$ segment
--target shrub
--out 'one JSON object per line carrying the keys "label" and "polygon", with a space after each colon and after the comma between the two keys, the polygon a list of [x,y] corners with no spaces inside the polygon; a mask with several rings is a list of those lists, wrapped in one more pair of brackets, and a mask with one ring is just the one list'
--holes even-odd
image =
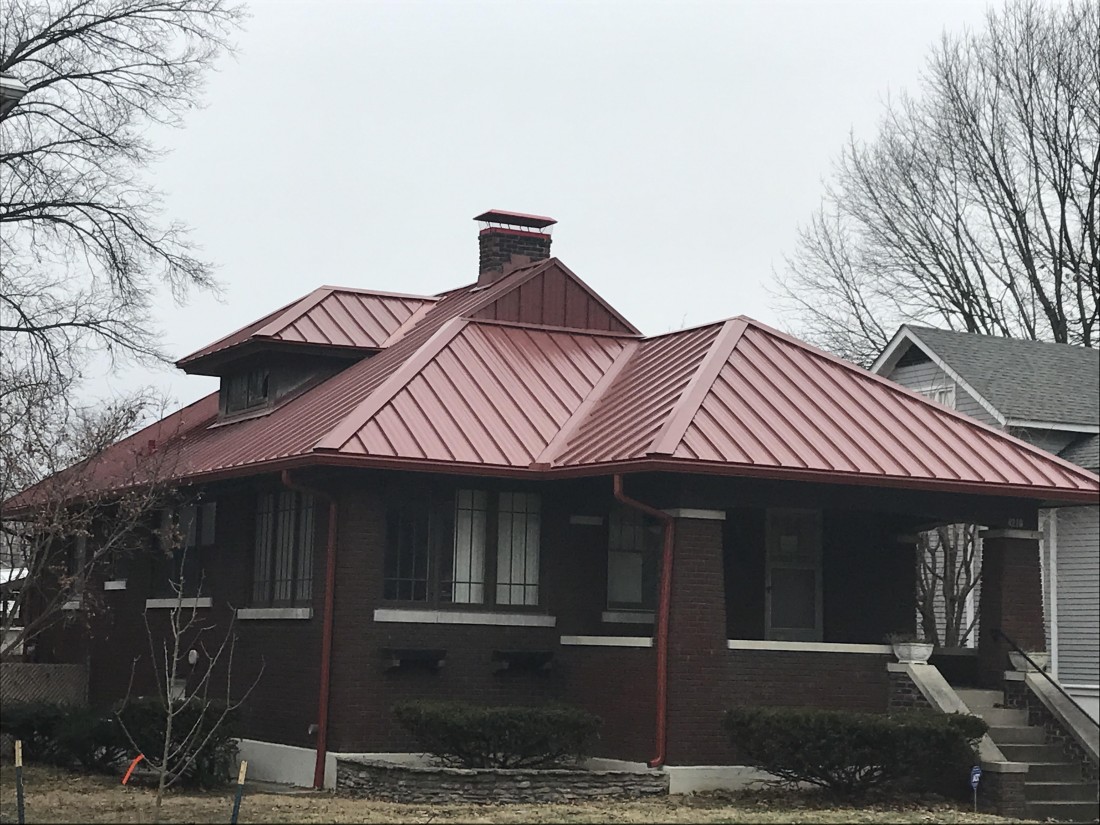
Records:
{"label": "shrub", "polygon": [[787,781],[812,783],[844,797],[857,796],[878,785],[891,784],[910,790],[956,796],[966,791],[969,768],[974,764],[976,743],[988,728],[979,717],[916,712],[891,715],[800,709],[735,708],[726,713],[725,726],[744,761]]}
{"label": "shrub", "polygon": [[[224,702],[208,702],[203,716],[203,705],[198,698],[192,698],[188,704],[182,707],[174,718],[170,749],[174,752],[197,752],[196,758],[179,769],[178,776],[170,775],[169,779],[182,785],[208,788],[227,784],[237,753],[235,716],[231,712],[215,727],[225,710]],[[163,702],[159,697],[153,696],[127,701],[116,710],[117,718],[139,751],[159,762],[163,751],[166,722],[166,713]]]}
{"label": "shrub", "polygon": [[542,768],[575,762],[585,756],[588,743],[597,736],[601,721],[598,717],[579,709],[557,705],[538,707],[484,707],[458,702],[407,701],[393,707],[398,720],[423,750],[441,759],[445,764],[473,768]]}
{"label": "shrub", "polygon": [[87,771],[111,772],[126,755],[128,747],[114,717],[83,707],[44,703],[6,703],[0,716],[0,731],[22,740],[24,753],[27,760],[64,767],[79,767]]}

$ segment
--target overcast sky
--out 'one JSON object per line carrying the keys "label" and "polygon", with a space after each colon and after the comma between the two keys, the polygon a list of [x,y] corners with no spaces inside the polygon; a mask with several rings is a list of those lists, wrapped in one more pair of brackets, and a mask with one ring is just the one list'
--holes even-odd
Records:
{"label": "overcast sky", "polygon": [[[848,132],[871,137],[887,96],[914,87],[931,45],[944,32],[980,27],[986,2],[756,1],[425,2],[366,0],[254,0],[237,58],[224,60],[209,81],[205,109],[192,112],[185,130],[165,132],[159,142],[171,152],[149,175],[166,194],[166,214],[190,223],[205,256],[218,264],[224,297],[197,296],[181,309],[165,299],[157,316],[166,348],[178,358],[323,284],[433,294],[477,278],[476,214],[493,207],[556,217],[553,252],[646,333],[658,333],[741,313],[782,326],[768,283],[822,194],[822,183]],[[216,388],[216,381],[164,369],[134,369],[95,383],[96,389],[124,389],[151,382],[185,404]]]}

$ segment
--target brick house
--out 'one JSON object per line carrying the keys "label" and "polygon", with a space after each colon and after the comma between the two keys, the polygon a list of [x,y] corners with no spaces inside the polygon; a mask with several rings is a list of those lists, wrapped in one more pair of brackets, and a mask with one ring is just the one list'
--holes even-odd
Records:
{"label": "brick house", "polygon": [[[564,701],[590,709],[604,719],[599,756],[657,765],[722,765],[732,758],[720,725],[721,710],[733,704],[796,705],[886,711],[889,691],[887,633],[913,629],[914,532],[929,524],[964,519],[988,525],[983,612],[1025,645],[1043,644],[1043,613],[1036,526],[1040,506],[1096,501],[1100,483],[1095,475],[743,316],[648,338],[550,253],[550,218],[490,211],[482,216],[477,282],[431,297],[325,286],[177,362],[188,373],[221,377],[221,389],[114,446],[96,480],[108,486],[117,467],[150,452],[174,455],[175,476],[194,500],[177,515],[191,549],[185,580],[204,582],[192,603],[220,625],[237,611],[239,684],[265,667],[246,709],[244,747],[275,774],[321,785],[333,753],[409,751],[389,709],[401,697],[445,697],[501,703]],[[113,608],[87,630],[42,638],[33,653],[41,661],[89,661],[91,701],[109,703],[125,692],[132,660],[147,649],[141,614],[163,615],[166,572],[149,555],[95,583]],[[1005,668],[1004,644],[982,635],[977,678],[996,679]]]}

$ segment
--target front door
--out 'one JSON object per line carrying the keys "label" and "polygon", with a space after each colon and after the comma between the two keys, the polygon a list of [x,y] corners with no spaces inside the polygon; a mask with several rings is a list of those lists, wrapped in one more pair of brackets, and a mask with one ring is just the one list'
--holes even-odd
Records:
{"label": "front door", "polygon": [[822,641],[821,512],[816,510],[768,509],[767,514],[765,624],[766,638],[770,640],[793,641]]}

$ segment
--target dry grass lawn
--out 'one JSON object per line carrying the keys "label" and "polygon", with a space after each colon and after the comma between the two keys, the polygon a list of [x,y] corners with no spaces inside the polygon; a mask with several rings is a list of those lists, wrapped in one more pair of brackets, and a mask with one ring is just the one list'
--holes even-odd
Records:
{"label": "dry grass lawn", "polygon": [[[467,805],[410,805],[345,798],[328,793],[278,794],[246,791],[240,814],[241,823],[429,823],[571,823],[575,822],[636,823],[670,822],[677,823],[990,823],[1011,821],[990,815],[976,814],[945,804],[925,803],[847,807],[828,806],[818,794],[763,790],[733,795],[705,795],[640,802],[616,802],[580,804],[475,806]],[[31,766],[25,772],[27,823],[87,822],[92,823],[152,822],[153,792],[147,788],[125,787],[109,777],[91,777],[55,769]],[[204,793],[174,792],[165,801],[163,822],[228,823],[232,805],[232,790]],[[15,769],[7,764],[0,769],[0,823],[16,823]]]}

